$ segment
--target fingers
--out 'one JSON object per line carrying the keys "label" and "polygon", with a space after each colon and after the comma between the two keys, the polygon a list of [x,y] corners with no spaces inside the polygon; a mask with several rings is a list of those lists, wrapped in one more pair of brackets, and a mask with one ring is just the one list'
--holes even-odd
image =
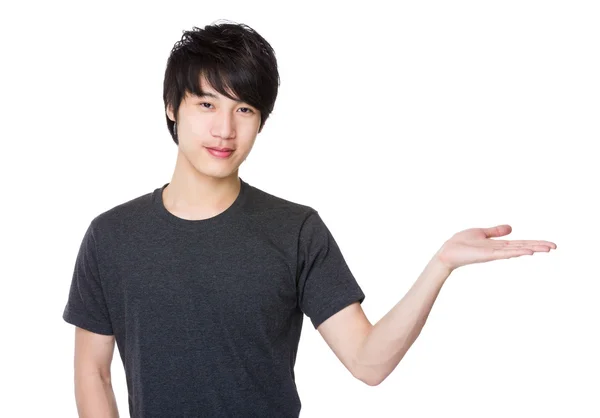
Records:
{"label": "fingers", "polygon": [[494,259],[505,259],[527,255],[532,255],[535,251],[527,249],[494,249]]}
{"label": "fingers", "polygon": [[553,242],[541,240],[509,240],[511,241],[505,240],[490,240],[489,242],[496,244],[499,246],[509,247],[514,246],[522,246],[520,247],[527,246],[546,246],[552,249],[557,249],[557,245]]}
{"label": "fingers", "polygon": [[531,250],[535,252],[548,252],[552,249],[548,246],[544,245],[534,245],[530,246],[523,246],[522,248],[524,249]]}
{"label": "fingers", "polygon": [[548,252],[552,249],[550,246],[546,245],[526,245],[522,244],[520,245],[499,245],[493,246],[494,249],[505,250],[518,250],[520,249],[525,250],[529,250],[539,252]]}

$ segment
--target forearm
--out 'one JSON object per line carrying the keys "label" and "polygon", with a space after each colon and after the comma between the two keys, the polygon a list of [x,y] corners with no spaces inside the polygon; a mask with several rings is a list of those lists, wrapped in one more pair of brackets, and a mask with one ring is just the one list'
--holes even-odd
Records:
{"label": "forearm", "polygon": [[373,326],[357,353],[356,360],[357,373],[369,384],[376,385],[385,379],[396,367],[419,335],[425,323],[442,286],[450,274],[450,271],[433,257],[406,295],[382,318]]}
{"label": "forearm", "polygon": [[119,416],[115,396],[110,379],[104,379],[98,375],[77,377],[75,381],[75,391],[77,407],[80,418],[118,418]]}

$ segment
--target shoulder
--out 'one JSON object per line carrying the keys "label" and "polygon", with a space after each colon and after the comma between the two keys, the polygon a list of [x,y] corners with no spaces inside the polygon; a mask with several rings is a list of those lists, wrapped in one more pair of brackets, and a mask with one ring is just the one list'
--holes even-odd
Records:
{"label": "shoulder", "polygon": [[300,202],[284,198],[254,186],[246,184],[247,189],[245,202],[247,211],[251,216],[261,218],[275,222],[279,222],[292,223],[300,225],[304,223],[313,214],[317,215],[317,210],[311,206]]}
{"label": "shoulder", "polygon": [[129,225],[142,218],[151,207],[153,192],[148,192],[125,201],[116,205],[112,206],[96,215],[92,220],[90,224],[90,228],[93,233],[104,233],[119,230],[124,230]]}

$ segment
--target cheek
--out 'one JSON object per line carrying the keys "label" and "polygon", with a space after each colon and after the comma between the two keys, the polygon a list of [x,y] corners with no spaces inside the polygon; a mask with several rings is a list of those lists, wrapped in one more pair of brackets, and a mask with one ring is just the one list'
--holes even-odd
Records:
{"label": "cheek", "polygon": [[259,132],[260,124],[260,120],[244,120],[239,123],[238,128],[238,133],[240,137],[245,139],[252,138],[256,138]]}
{"label": "cheek", "polygon": [[188,129],[188,133],[193,136],[198,136],[205,132],[207,129],[206,121],[201,121],[199,118],[189,119],[187,125]]}

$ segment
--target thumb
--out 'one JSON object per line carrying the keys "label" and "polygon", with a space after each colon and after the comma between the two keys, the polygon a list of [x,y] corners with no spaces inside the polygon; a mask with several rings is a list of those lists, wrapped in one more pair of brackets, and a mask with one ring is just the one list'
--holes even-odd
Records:
{"label": "thumb", "polygon": [[498,225],[494,227],[488,228],[484,228],[483,231],[487,238],[504,236],[510,234],[512,230],[512,226],[505,224],[501,225]]}

